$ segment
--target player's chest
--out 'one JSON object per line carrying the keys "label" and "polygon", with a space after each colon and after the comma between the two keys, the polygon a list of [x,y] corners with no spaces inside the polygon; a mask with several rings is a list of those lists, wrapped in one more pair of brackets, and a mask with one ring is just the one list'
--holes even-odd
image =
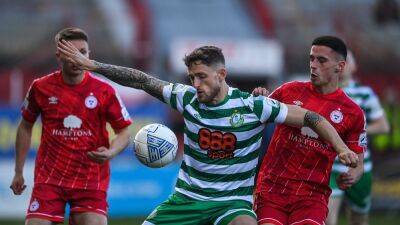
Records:
{"label": "player's chest", "polygon": [[73,90],[65,89],[50,89],[48,90],[42,90],[38,95],[38,103],[41,109],[44,116],[53,118],[56,117],[64,117],[67,115],[84,115],[87,117],[94,116],[100,111],[104,104],[104,96],[100,93],[94,90],[90,90],[90,89],[82,91]]}
{"label": "player's chest", "polygon": [[296,96],[285,99],[285,103],[297,105],[303,108],[308,110],[313,111],[319,114],[329,121],[336,129],[340,133],[345,132],[347,128],[347,121],[350,119],[351,115],[348,111],[346,107],[341,103],[339,99],[335,100],[336,99],[324,99],[319,96],[300,95]]}

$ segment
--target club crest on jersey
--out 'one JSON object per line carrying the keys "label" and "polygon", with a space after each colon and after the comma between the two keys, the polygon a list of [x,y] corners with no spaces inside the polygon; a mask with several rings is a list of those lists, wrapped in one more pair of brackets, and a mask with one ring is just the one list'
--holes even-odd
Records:
{"label": "club crest on jersey", "polygon": [[50,97],[47,99],[49,100],[49,104],[57,104],[58,102],[58,98],[54,96]]}
{"label": "club crest on jersey", "polygon": [[343,114],[342,112],[338,110],[333,110],[335,111],[332,111],[330,115],[330,119],[333,121],[331,122],[338,123],[342,122],[343,118]]}
{"label": "club crest on jersey", "polygon": [[93,94],[92,92],[90,95],[85,98],[85,106],[90,109],[92,109],[96,107],[98,103],[98,100],[97,99]]}
{"label": "club crest on jersey", "polygon": [[38,210],[40,206],[39,202],[35,199],[35,200],[31,202],[29,209],[31,212],[37,211]]}
{"label": "club crest on jersey", "polygon": [[233,127],[237,127],[242,125],[244,121],[243,115],[241,114],[237,111],[235,111],[232,115],[230,119],[230,123]]}

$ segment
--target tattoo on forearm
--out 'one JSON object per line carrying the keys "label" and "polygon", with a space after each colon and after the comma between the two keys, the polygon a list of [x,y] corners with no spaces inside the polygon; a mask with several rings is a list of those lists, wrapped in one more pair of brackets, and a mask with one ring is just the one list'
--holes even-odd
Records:
{"label": "tattoo on forearm", "polygon": [[321,122],[323,118],[318,114],[314,112],[310,111],[307,111],[304,118],[304,125],[310,127],[310,128],[314,128]]}
{"label": "tattoo on forearm", "polygon": [[115,82],[124,86],[132,87],[137,89],[141,89],[145,91],[149,94],[162,100],[163,98],[163,87],[169,84],[168,82],[160,80],[145,73],[139,70],[134,69],[125,67],[118,66],[96,62],[94,62],[96,67],[95,72],[102,74],[109,79]]}

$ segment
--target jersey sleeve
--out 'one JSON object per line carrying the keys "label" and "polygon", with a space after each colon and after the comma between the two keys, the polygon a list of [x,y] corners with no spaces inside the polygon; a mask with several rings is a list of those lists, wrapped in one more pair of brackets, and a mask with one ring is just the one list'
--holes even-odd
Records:
{"label": "jersey sleeve", "polygon": [[278,100],[281,99],[282,96],[283,86],[281,86],[279,87],[272,92],[268,97],[274,99]]}
{"label": "jersey sleeve", "polygon": [[289,90],[290,89],[296,85],[296,82],[288,82],[283,84],[274,90],[268,97],[274,99],[279,100],[277,101],[282,101],[282,100],[284,97],[285,91]]}
{"label": "jersey sleeve", "polygon": [[348,147],[353,151],[357,153],[362,153],[366,150],[367,146],[367,142],[366,123],[366,119],[360,108],[359,112],[360,111],[354,119],[347,125],[350,127],[350,131],[348,132],[347,136],[344,140]]}
{"label": "jersey sleeve", "polygon": [[163,87],[163,97],[164,102],[171,106],[174,109],[180,112],[182,114],[184,110],[184,106],[190,103],[190,101],[194,98],[196,94],[196,90],[192,87],[191,86],[177,83],[178,84],[172,84],[172,83]]}
{"label": "jersey sleeve", "polygon": [[250,99],[250,103],[253,108],[253,110],[256,115],[259,119],[260,122],[265,123],[275,122],[276,123],[282,123],[285,121],[288,111],[288,109],[286,105],[274,99],[268,97],[260,96],[255,97],[251,95]]}
{"label": "jersey sleeve", "polygon": [[111,88],[110,95],[108,99],[106,111],[106,119],[110,124],[114,130],[117,129],[122,129],[128,126],[132,123],[130,116],[119,95],[113,88]]}
{"label": "jersey sleeve", "polygon": [[21,108],[21,111],[23,119],[31,123],[34,123],[39,115],[41,111],[40,107],[38,103],[37,94],[37,88],[36,81],[34,81],[30,87],[27,93],[23,104]]}
{"label": "jersey sleeve", "polygon": [[376,95],[372,90],[373,89],[369,89],[370,95],[369,93],[369,98],[366,99],[364,103],[365,111],[365,113],[367,121],[373,121],[377,119],[378,119],[384,115],[384,111],[377,96]]}

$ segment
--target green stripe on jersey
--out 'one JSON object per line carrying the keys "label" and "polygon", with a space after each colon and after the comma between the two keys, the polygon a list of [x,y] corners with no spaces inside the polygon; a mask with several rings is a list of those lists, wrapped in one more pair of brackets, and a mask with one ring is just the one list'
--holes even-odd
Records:
{"label": "green stripe on jersey", "polygon": [[200,180],[210,182],[227,182],[245,180],[255,175],[255,168],[249,171],[241,173],[229,174],[214,174],[202,172],[195,169],[189,166],[188,167],[184,161],[183,161],[181,165],[181,169],[187,173],[190,177],[193,177]]}
{"label": "green stripe on jersey", "polygon": [[222,197],[233,196],[241,196],[252,195],[254,186],[252,186],[240,187],[234,190],[222,191],[217,190],[219,189],[207,188],[201,188],[194,185],[190,185],[178,178],[176,185],[177,188],[181,188],[187,191],[199,194],[203,196],[218,198]]}
{"label": "green stripe on jersey", "polygon": [[[192,193],[192,197],[200,200],[224,197],[224,199],[240,199],[251,202],[254,183],[255,163],[259,153],[257,148],[260,144],[264,125],[261,121],[262,116],[262,121],[274,121],[281,107],[269,104],[265,97],[257,97],[234,88],[229,88],[228,94],[223,101],[215,105],[209,105],[198,102],[194,88],[183,85],[172,85],[162,93],[170,97],[169,103],[173,108],[181,110],[185,121],[185,135],[184,160],[181,167],[178,181],[176,187],[178,192],[185,191]],[[203,128],[202,147],[206,143],[219,143],[214,151],[200,149],[199,142],[199,133]],[[235,146],[232,151],[225,150],[232,148],[226,146]]]}

